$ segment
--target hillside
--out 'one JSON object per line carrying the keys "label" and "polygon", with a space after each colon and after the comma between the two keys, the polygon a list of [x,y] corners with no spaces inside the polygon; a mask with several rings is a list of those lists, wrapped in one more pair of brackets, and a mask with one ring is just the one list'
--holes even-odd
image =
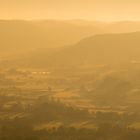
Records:
{"label": "hillside", "polygon": [[53,21],[49,20],[43,21],[34,21],[6,20],[0,20],[0,50],[5,51],[11,51],[23,49],[32,49],[41,48],[60,47],[64,45],[67,45],[75,43],[82,38],[98,33],[96,27],[84,25],[80,25],[68,22],[60,21]]}
{"label": "hillside", "polygon": [[68,45],[72,45],[84,38],[98,34],[109,33],[122,33],[140,31],[140,22],[118,22],[108,23],[92,21],[80,20],[39,20],[35,21],[13,20],[0,20],[0,51],[4,51],[13,53],[17,51],[34,50],[38,48],[52,48],[60,47]]}
{"label": "hillside", "polygon": [[[40,68],[51,66],[57,67],[64,66],[68,66],[95,65],[118,65],[132,63],[134,62],[139,63],[140,59],[140,32],[133,32],[135,33],[114,34],[107,34],[97,35],[86,38],[82,40],[76,44],[65,48],[66,47],[56,50],[58,51],[51,51],[51,53],[49,53],[45,50],[38,50],[38,52],[34,53],[29,53],[26,57],[20,56],[11,61],[10,62],[11,65],[25,66],[32,67],[32,66],[37,67],[42,67]],[[9,61],[7,61],[3,63],[7,65],[8,65]]]}
{"label": "hillside", "polygon": [[65,49],[56,55],[55,56],[57,63],[65,64],[65,65],[69,64],[74,65],[94,64],[116,64],[129,63],[133,61],[139,61],[140,59],[140,55],[139,57],[140,51],[140,32],[136,32],[134,33],[114,34],[109,34],[97,35],[81,40],[80,42],[73,46]]}
{"label": "hillside", "polygon": [[[111,64],[129,63],[132,61],[139,61],[139,56],[140,48],[139,50],[140,42],[140,33],[135,31],[140,31],[140,22],[120,22],[108,23],[78,20],[58,21],[60,20],[25,21],[17,20],[1,20],[0,23],[0,57],[0,61],[4,65],[9,66],[46,67],[51,66],[78,65],[92,65],[96,64],[98,65],[107,64]],[[133,33],[126,33],[130,31]]]}

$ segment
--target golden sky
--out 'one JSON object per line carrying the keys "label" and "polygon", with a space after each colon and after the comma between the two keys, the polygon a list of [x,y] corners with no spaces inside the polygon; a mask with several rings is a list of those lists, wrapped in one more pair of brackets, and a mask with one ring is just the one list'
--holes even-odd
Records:
{"label": "golden sky", "polygon": [[98,20],[104,21],[125,20],[140,20],[140,0],[0,0],[0,18],[3,19],[79,19]]}

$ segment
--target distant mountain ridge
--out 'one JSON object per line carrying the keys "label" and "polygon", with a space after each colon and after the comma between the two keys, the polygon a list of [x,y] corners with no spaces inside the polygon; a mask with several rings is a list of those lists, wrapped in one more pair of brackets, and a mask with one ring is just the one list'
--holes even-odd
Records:
{"label": "distant mountain ridge", "polygon": [[37,48],[50,48],[54,47],[54,48],[68,45],[72,45],[84,38],[94,35],[98,34],[109,33],[120,33],[131,32],[140,31],[140,22],[132,22],[128,21],[124,22],[118,22],[108,23],[92,21],[78,20],[39,20],[35,21],[15,20],[0,20],[0,51],[7,51],[11,52],[12,51],[16,51],[33,50]]}
{"label": "distant mountain ridge", "polygon": [[[78,66],[82,65],[111,64],[115,64],[128,63],[140,60],[140,31],[136,32],[126,33],[130,30],[139,30],[140,26],[140,22],[127,22],[105,23],[96,22],[76,21],[57,21],[52,20],[38,21],[19,21],[21,20],[8,21],[0,20],[0,51],[1,55],[0,59],[3,63],[3,54],[5,56],[3,64],[11,65],[26,66],[31,67],[29,66],[40,67],[57,66],[74,65]],[[126,31],[127,27],[132,27],[125,33],[119,33],[125,31]],[[62,45],[67,46],[68,47],[58,47]],[[73,43],[77,41],[79,43]],[[63,45],[67,43],[69,45]],[[133,25],[137,25],[136,27]],[[55,49],[56,45],[57,49]]]}
{"label": "distant mountain ridge", "polygon": [[117,65],[126,64],[136,61],[134,62],[139,61],[140,63],[140,32],[132,32],[134,33],[114,34],[107,34],[97,35],[86,38],[82,40],[76,44],[69,47],[63,48],[62,49],[55,52],[52,51],[52,53],[48,54],[44,51],[43,52],[39,51],[35,54],[31,54],[24,59],[25,58],[17,59],[16,63],[22,65],[23,61],[26,65],[30,66],[41,67],[55,66],[54,67],[68,66],[72,66],[93,65]]}
{"label": "distant mountain ridge", "polygon": [[76,43],[76,42],[85,37],[94,34],[96,34],[96,28],[92,27],[88,27],[85,25],[80,26],[72,23],[69,23],[61,21],[31,21],[13,20],[0,20],[0,50],[3,51],[9,51],[26,50],[30,50],[38,48],[44,48],[61,47],[67,45]]}
{"label": "distant mountain ridge", "polygon": [[96,35],[82,40],[78,43],[75,45],[68,48],[66,48],[57,54],[53,59],[56,59],[57,63],[61,63],[63,65],[72,64],[70,65],[75,65],[94,64],[111,64],[115,63],[117,64],[125,62],[130,63],[128,62],[140,60],[140,32],[133,32],[135,33],[116,34],[110,34]]}

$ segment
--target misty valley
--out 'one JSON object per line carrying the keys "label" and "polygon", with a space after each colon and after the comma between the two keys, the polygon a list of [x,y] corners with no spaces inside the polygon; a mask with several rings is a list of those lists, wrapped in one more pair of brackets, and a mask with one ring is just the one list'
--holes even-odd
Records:
{"label": "misty valley", "polygon": [[119,22],[111,23],[93,22],[78,20],[63,21],[51,20],[38,21],[0,20],[0,140],[140,140],[140,31],[140,22]]}

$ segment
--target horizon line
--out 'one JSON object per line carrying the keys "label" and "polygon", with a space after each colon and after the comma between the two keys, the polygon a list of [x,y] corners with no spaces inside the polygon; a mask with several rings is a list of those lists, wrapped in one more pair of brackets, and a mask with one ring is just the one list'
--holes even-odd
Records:
{"label": "horizon line", "polygon": [[92,20],[79,18],[80,19],[76,18],[66,19],[50,18],[42,18],[38,19],[40,18],[36,19],[28,19],[14,18],[0,18],[0,21],[80,21],[91,22],[95,22],[108,23],[123,22],[140,22],[140,20],[114,20],[110,21],[96,20],[97,19],[93,20],[95,19]]}

